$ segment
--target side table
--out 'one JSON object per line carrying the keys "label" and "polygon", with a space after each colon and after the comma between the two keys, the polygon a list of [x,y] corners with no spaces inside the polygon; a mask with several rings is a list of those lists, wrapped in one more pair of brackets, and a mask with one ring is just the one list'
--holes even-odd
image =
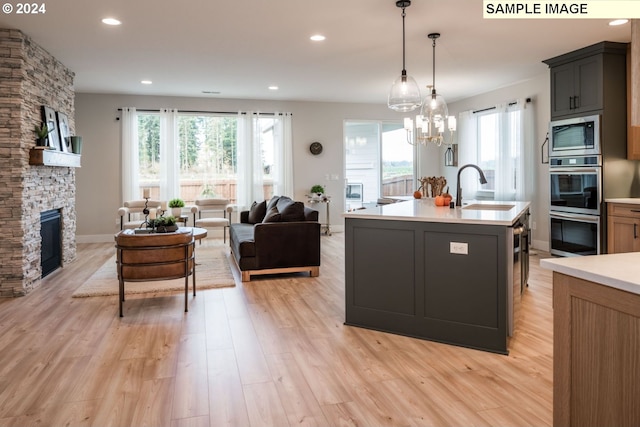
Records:
{"label": "side table", "polygon": [[325,235],[331,235],[330,220],[330,198],[328,195],[326,198],[320,199],[315,199],[309,198],[308,201],[311,205],[316,203],[321,204],[325,204],[326,210],[326,223],[320,225],[324,232]]}

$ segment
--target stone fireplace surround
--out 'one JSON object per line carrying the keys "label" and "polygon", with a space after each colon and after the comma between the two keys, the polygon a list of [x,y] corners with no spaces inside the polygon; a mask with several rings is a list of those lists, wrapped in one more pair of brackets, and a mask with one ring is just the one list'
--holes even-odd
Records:
{"label": "stone fireplace surround", "polygon": [[0,268],[0,297],[22,296],[41,285],[41,262],[40,212],[58,208],[62,215],[62,265],[72,262],[76,256],[75,168],[29,165],[29,151],[35,144],[34,126],[41,123],[41,106],[46,105],[67,115],[72,136],[75,131],[73,73],[59,61],[18,30],[0,29],[0,119],[3,125],[0,131],[0,198],[3,202],[0,208],[0,254],[2,261]]}

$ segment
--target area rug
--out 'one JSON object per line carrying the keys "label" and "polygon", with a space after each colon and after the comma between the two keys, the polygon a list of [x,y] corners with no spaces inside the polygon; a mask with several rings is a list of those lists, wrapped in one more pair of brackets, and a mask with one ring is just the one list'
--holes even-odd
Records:
{"label": "area rug", "polygon": [[[232,287],[236,285],[229,264],[229,252],[228,245],[210,243],[205,241],[202,245],[196,244],[196,289],[199,290],[224,287]],[[115,254],[102,266],[81,286],[71,296],[76,298],[100,296],[119,295],[119,290],[116,267],[116,259]],[[125,294],[134,294],[170,291],[184,291],[184,278],[179,279],[139,282],[125,282]],[[189,277],[189,288],[192,288],[192,281]]]}

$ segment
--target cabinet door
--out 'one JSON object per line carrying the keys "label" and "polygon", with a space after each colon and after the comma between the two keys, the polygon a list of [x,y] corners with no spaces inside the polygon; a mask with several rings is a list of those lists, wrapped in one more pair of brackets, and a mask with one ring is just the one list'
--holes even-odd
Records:
{"label": "cabinet door", "polygon": [[602,63],[603,59],[601,55],[597,55],[574,62],[575,70],[575,97],[572,104],[573,112],[587,112],[602,109],[603,105],[602,95],[603,91],[603,70]]}
{"label": "cabinet door", "polygon": [[603,109],[603,94],[603,59],[601,55],[595,55],[586,58],[551,68],[551,117],[556,118],[572,114],[583,113]]}
{"label": "cabinet door", "polygon": [[608,223],[608,243],[608,253],[614,253],[633,252],[640,251],[640,219],[629,217],[624,217],[610,216]]}
{"label": "cabinet door", "polygon": [[551,68],[551,117],[562,116],[572,113],[573,98],[575,93],[574,86],[574,63],[570,63]]}

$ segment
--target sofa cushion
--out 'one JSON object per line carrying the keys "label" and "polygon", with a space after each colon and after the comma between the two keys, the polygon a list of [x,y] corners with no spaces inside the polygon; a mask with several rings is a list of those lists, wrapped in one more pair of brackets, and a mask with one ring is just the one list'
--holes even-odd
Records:
{"label": "sofa cushion", "polygon": [[281,215],[277,207],[278,206],[273,206],[272,208],[268,210],[262,222],[264,223],[275,222],[280,222],[281,220]]}
{"label": "sofa cushion", "polygon": [[239,257],[255,257],[254,226],[253,224],[233,223],[230,227],[230,240],[234,253]]}
{"label": "sofa cushion", "polygon": [[266,201],[261,201],[263,202],[258,203],[254,201],[249,211],[248,218],[248,223],[252,224],[261,223],[265,216],[267,211],[266,206],[267,206]]}
{"label": "sofa cushion", "polygon": [[282,209],[279,205],[277,206],[281,216],[281,221],[284,222],[305,221],[305,217],[304,204],[301,202],[293,202],[286,204]]}

